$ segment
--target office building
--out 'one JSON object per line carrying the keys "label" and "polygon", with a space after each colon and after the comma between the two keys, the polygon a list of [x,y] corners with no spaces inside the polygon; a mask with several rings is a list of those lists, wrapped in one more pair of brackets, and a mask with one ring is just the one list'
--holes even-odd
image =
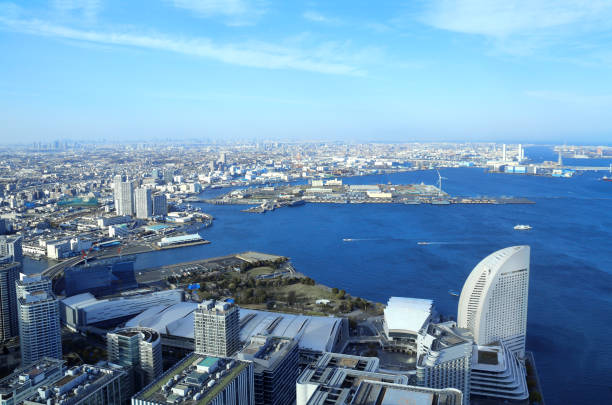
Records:
{"label": "office building", "polygon": [[472,271],[468,277],[461,292],[458,309],[458,327],[470,330],[476,344],[483,346],[494,344],[501,341],[509,350],[520,358],[524,358],[526,332],[530,258],[530,246],[514,246],[497,251],[483,259]]}
{"label": "office building", "polygon": [[153,216],[163,216],[167,215],[168,211],[167,206],[167,199],[165,194],[158,194],[154,196],[153,197]]}
{"label": "office building", "polygon": [[22,243],[22,236],[12,236],[0,235],[0,262],[16,262],[21,263],[23,262]]}
{"label": "office building", "polygon": [[36,393],[38,389],[61,379],[63,375],[64,360],[45,357],[29,365],[23,366],[4,378],[0,379],[0,405],[21,405],[25,399]]}
{"label": "office building", "polygon": [[469,404],[470,383],[473,342],[471,334],[468,330],[456,328],[456,322],[447,322],[439,324],[430,324],[427,329],[419,333],[416,366],[417,385],[424,387],[443,389],[444,388],[455,388],[463,392],[463,401],[465,405]]}
{"label": "office building", "polygon": [[17,299],[15,285],[21,268],[21,264],[17,262],[11,262],[9,263],[0,263],[0,342],[4,342],[13,337],[18,335]]}
{"label": "office building", "polygon": [[194,313],[194,326],[195,352],[199,354],[206,354],[224,357],[228,357],[234,354],[240,347],[240,327],[239,308],[233,302],[208,300],[200,303]]}
{"label": "office building", "polygon": [[124,181],[124,178],[121,176],[115,176],[114,181],[114,191],[115,207],[117,215],[121,216],[125,215],[134,216],[134,200],[133,183],[130,181]]}
{"label": "office building", "polygon": [[23,405],[121,405],[128,399],[121,384],[125,371],[118,367],[108,367],[86,365],[72,367],[65,371],[62,378],[42,385],[34,392],[25,398]]}
{"label": "office building", "polygon": [[239,360],[252,361],[254,369],[255,405],[275,405],[294,404],[296,395],[296,380],[299,374],[299,356],[297,342],[293,339],[275,336],[257,335],[251,338],[249,345],[240,351],[237,356]]}
{"label": "office building", "polygon": [[5,235],[7,232],[8,231],[7,220],[3,218],[0,218],[0,235]]}
{"label": "office building", "polygon": [[153,214],[153,205],[151,189],[142,187],[135,190],[135,209],[136,217],[141,219],[145,219],[150,218]]}
{"label": "office building", "polygon": [[141,328],[123,328],[106,334],[108,361],[124,367],[129,374],[131,382],[129,389],[131,393],[139,391],[143,387],[154,381],[163,372],[161,337],[159,333],[151,329]]}
{"label": "office building", "polygon": [[59,303],[53,293],[49,291],[50,285],[44,277],[37,276],[32,278],[24,277],[16,284],[20,295],[17,300],[18,318],[22,365],[31,364],[44,357],[62,359],[61,331],[60,324]]}
{"label": "office building", "polygon": [[138,393],[132,397],[132,405],[165,405],[169,404],[194,405],[254,405],[254,380],[252,363],[224,358],[207,356],[194,353],[188,356],[170,369],[152,383],[145,387]]}
{"label": "office building", "polygon": [[507,155],[506,144],[503,144],[502,147],[502,161],[505,162],[507,161]]}

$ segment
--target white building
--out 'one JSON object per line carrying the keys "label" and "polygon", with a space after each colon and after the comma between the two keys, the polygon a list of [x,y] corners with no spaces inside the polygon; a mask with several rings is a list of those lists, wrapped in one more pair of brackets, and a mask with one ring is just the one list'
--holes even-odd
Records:
{"label": "white building", "polygon": [[60,302],[61,316],[62,322],[67,326],[75,330],[88,325],[111,321],[123,318],[130,315],[134,316],[143,312],[152,307],[160,305],[170,305],[180,303],[183,297],[182,290],[148,291],[140,291],[126,292],[114,297],[103,299],[97,299],[89,292],[75,295],[64,299]]}
{"label": "white building", "polygon": [[239,308],[232,303],[228,302],[216,302],[212,300],[201,302],[194,314],[194,324],[195,352],[201,354],[208,354],[217,356],[228,357],[234,354],[240,348],[240,327]]}
{"label": "white building", "polygon": [[151,189],[149,188],[142,188],[142,187],[135,190],[135,207],[136,217],[141,219],[145,219],[150,218],[153,214],[153,203]]}
{"label": "white building", "polygon": [[46,357],[62,359],[61,333],[59,307],[59,302],[50,290],[50,283],[43,278],[29,278],[25,277],[17,283],[17,289],[21,295],[17,300],[20,343],[21,349],[22,365],[28,365]]}
{"label": "white building", "polygon": [[130,181],[123,181],[122,176],[115,176],[114,181],[114,187],[115,207],[116,211],[119,216],[125,215],[134,216],[134,202],[133,183]]}
{"label": "white building", "polygon": [[483,346],[503,342],[511,352],[516,354],[520,358],[524,357],[526,332],[530,258],[530,246],[514,246],[497,251],[483,259],[472,271],[468,277],[461,292],[458,309],[458,326],[472,331],[475,343]]}
{"label": "white building", "polygon": [[419,334],[418,339],[416,368],[417,382],[419,386],[442,389],[450,387],[460,390],[463,394],[463,405],[469,405],[470,381],[472,361],[473,343],[471,333],[465,329],[457,328],[455,322],[446,322],[439,324],[430,324],[428,328]]}
{"label": "white building", "polygon": [[433,300],[424,299],[399,297],[390,297],[387,306],[384,311],[384,328],[388,339],[394,345],[407,348],[416,348],[417,336],[422,329],[426,328],[432,318],[433,306]]}

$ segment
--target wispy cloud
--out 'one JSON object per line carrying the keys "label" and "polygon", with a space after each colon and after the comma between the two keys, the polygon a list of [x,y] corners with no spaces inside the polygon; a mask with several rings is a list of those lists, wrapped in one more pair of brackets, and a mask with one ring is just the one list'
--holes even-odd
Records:
{"label": "wispy cloud", "polygon": [[532,53],[537,49],[565,42],[569,38],[576,38],[595,32],[602,32],[612,27],[612,2],[608,0],[510,0],[502,1],[480,0],[433,0],[425,9],[421,17],[422,22],[439,29],[461,33],[479,35],[489,38],[500,50],[512,53]]}
{"label": "wispy cloud", "polygon": [[92,22],[96,20],[98,15],[102,8],[102,0],[52,0],[51,3],[52,7],[61,14],[68,15],[76,13],[81,17],[88,22]]}
{"label": "wispy cloud", "polygon": [[173,4],[176,8],[187,10],[194,13],[198,17],[205,18],[218,17],[222,17],[228,25],[250,25],[256,22],[267,10],[267,2],[263,0],[166,0]]}
{"label": "wispy cloud", "polygon": [[[363,69],[343,59],[342,52],[338,52],[338,45],[325,43],[309,48],[286,47],[259,41],[249,41],[242,43],[217,43],[208,38],[199,37],[181,38],[158,34],[143,34],[131,32],[111,32],[84,30],[58,25],[35,19],[20,19],[0,15],[0,29],[40,36],[73,40],[97,44],[126,46],[177,53],[210,59],[229,64],[268,69],[289,69],[329,74],[358,76],[366,74]],[[330,49],[335,49],[335,54],[330,53]],[[345,51],[345,55],[354,53]],[[358,50],[355,54],[360,55]]]}
{"label": "wispy cloud", "polygon": [[569,104],[603,104],[612,103],[612,94],[594,95],[574,94],[576,93],[558,91],[542,90],[529,90],[524,93],[529,97],[549,101],[551,101]]}
{"label": "wispy cloud", "polygon": [[312,11],[307,11],[302,14],[303,18],[309,21],[326,24],[331,25],[341,25],[345,23],[342,20],[338,18],[326,16],[318,12],[310,10]]}

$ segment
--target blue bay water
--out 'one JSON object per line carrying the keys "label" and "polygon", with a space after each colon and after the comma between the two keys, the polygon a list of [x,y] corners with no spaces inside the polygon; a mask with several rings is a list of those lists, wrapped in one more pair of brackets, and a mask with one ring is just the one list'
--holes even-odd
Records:
{"label": "blue bay water", "polygon": [[[143,268],[251,250],[266,252],[289,256],[298,270],[324,284],[346,289],[348,293],[385,303],[390,296],[433,298],[440,313],[456,316],[458,299],[448,294],[449,289],[460,291],[468,274],[481,259],[495,250],[511,245],[526,244],[532,247],[527,346],[534,353],[548,404],[612,403],[612,349],[610,343],[612,304],[612,255],[609,250],[612,233],[612,183],[598,180],[604,173],[588,173],[567,179],[486,173],[480,168],[442,169],[445,190],[452,195],[471,196],[508,196],[527,197],[537,203],[530,205],[453,205],[447,206],[376,204],[311,204],[262,214],[242,213],[243,206],[201,206],[216,217],[215,224],[203,233],[213,244],[150,253],[139,257],[135,266]],[[345,179],[345,183],[434,183],[437,178],[434,170],[371,176]],[[534,154],[545,160],[555,160],[549,149],[536,149]],[[514,231],[513,225],[531,224],[533,230],[526,232]],[[218,194],[228,190],[212,190],[203,195]],[[427,245],[418,245],[419,241],[432,242]],[[355,239],[344,243],[345,238]]]}

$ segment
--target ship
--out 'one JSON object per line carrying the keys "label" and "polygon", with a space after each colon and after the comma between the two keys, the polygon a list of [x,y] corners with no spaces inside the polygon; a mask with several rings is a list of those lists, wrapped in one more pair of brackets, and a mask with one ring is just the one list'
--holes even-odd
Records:
{"label": "ship", "polygon": [[533,228],[529,225],[519,224],[517,225],[515,225],[514,228],[516,230],[529,230]]}
{"label": "ship", "polygon": [[426,245],[430,244],[429,242],[421,241],[417,242],[418,245]]}
{"label": "ship", "polygon": [[601,180],[606,181],[612,182],[612,177],[604,176],[601,179]]}

